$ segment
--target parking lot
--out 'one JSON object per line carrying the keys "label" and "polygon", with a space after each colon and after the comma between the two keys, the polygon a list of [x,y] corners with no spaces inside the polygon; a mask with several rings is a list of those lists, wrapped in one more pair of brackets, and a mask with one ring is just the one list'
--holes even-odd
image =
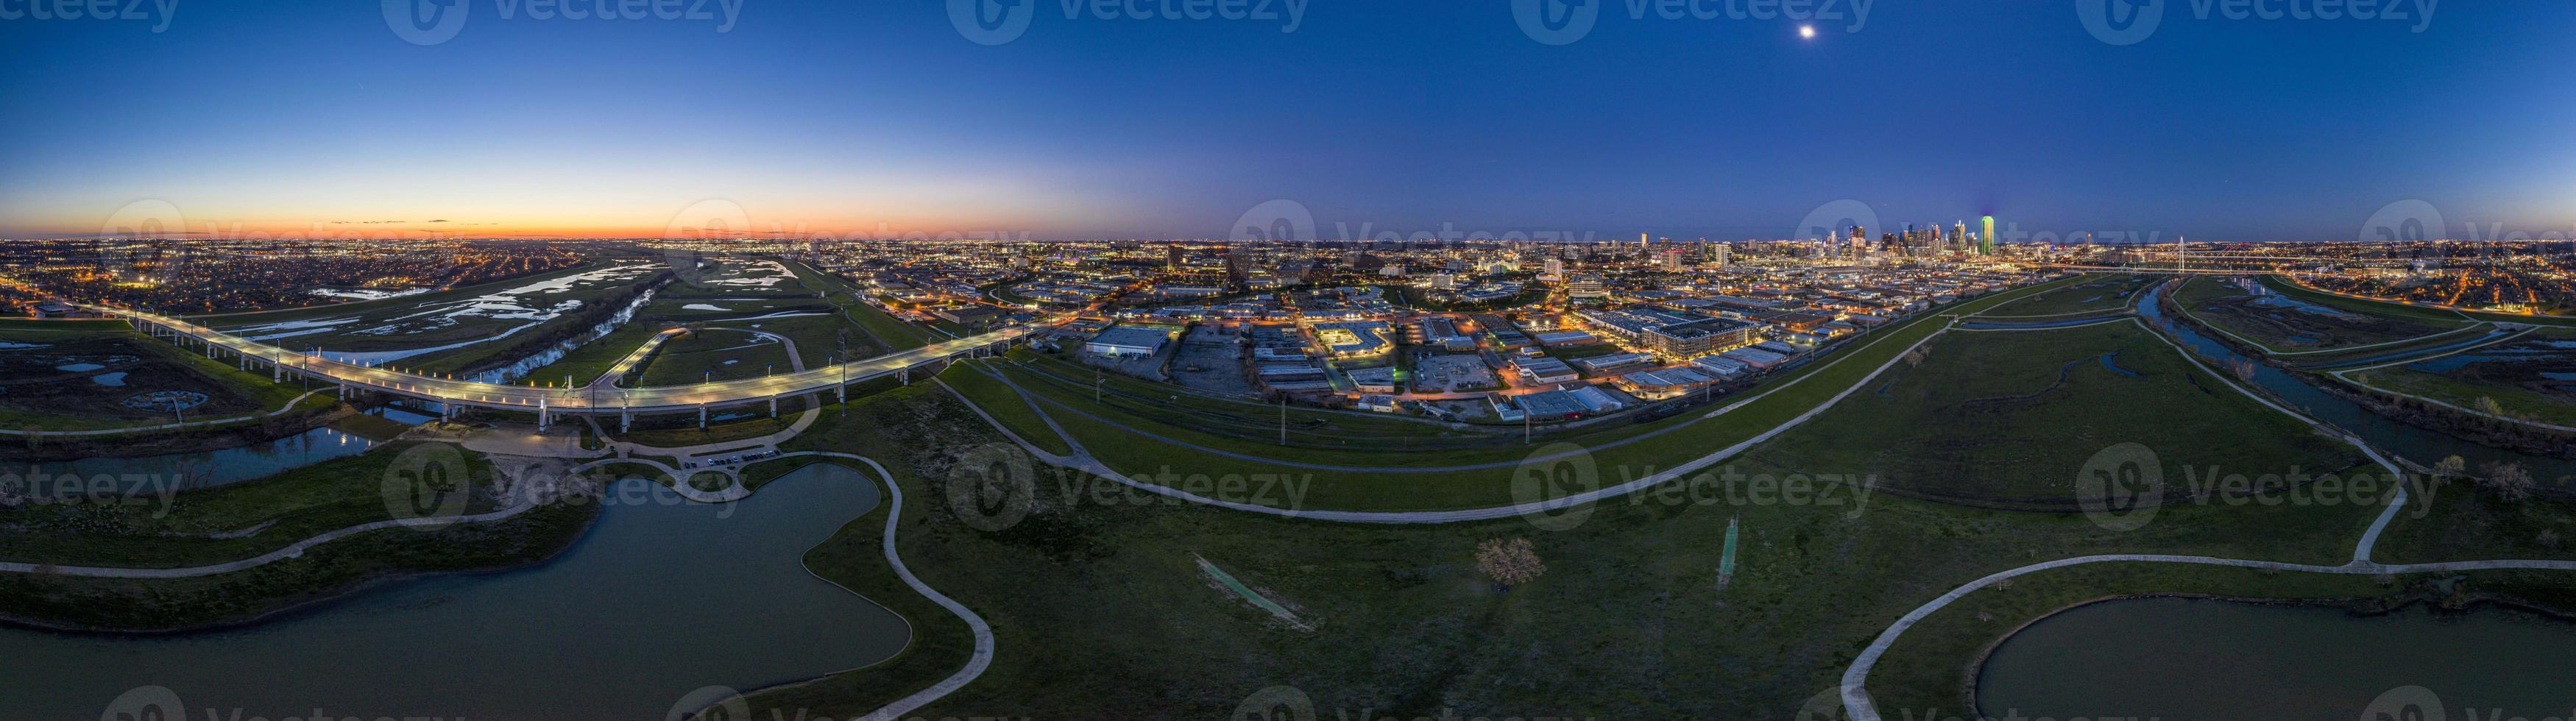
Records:
{"label": "parking lot", "polygon": [[1246,376],[1238,337],[1213,326],[1200,326],[1185,336],[1169,369],[1172,379],[1183,386],[1204,392],[1232,397],[1259,398],[1259,392]]}
{"label": "parking lot", "polygon": [[1497,389],[1504,385],[1477,354],[1435,354],[1416,360],[1414,388],[1418,392],[1437,392],[1441,393],[1480,390]]}

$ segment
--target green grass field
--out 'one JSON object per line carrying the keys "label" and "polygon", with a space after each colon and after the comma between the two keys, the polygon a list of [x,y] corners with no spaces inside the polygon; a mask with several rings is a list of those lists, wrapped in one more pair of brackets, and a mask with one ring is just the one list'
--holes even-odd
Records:
{"label": "green grass field", "polygon": [[2419,396],[2467,409],[2482,410],[2489,400],[2500,413],[2517,418],[2562,426],[2576,426],[2576,389],[2576,383],[2551,379],[2547,374],[2576,373],[2576,351],[2549,346],[2576,338],[2576,332],[2553,329],[2517,341],[2498,344],[2465,353],[2482,357],[2499,352],[2516,354],[2510,359],[2483,360],[2448,371],[2433,371],[2409,365],[2394,365],[2339,374],[2347,380],[2390,392]]}
{"label": "green grass field", "polygon": [[2185,282],[2173,298],[2189,315],[2223,334],[2272,354],[2325,352],[2405,345],[2408,341],[2461,330],[2474,323],[2448,311],[2374,304],[2299,289],[2265,276],[2261,282],[2276,291],[2275,300],[2285,299],[2290,305],[2263,306],[2256,297],[2235,286],[2210,277],[2192,277]]}
{"label": "green grass field", "polygon": [[[249,621],[292,607],[326,600],[386,579],[430,573],[483,571],[532,564],[567,548],[597,514],[598,503],[548,505],[501,522],[463,525],[428,531],[392,529],[360,534],[317,546],[299,556],[236,572],[189,578],[141,580],[75,577],[46,574],[0,574],[0,616],[53,626],[126,631],[170,630]],[[397,443],[266,478],[218,488],[180,493],[166,516],[154,518],[158,505],[113,506],[97,504],[19,508],[6,511],[1,554],[12,560],[44,563],[163,567],[217,563],[248,558],[327,530],[388,516],[382,481],[385,470],[411,444]],[[478,482],[488,477],[487,465],[465,453],[468,475]],[[252,528],[260,532],[239,539],[212,536]],[[493,500],[482,496],[467,511],[489,510]]]}
{"label": "green grass field", "polygon": [[[782,344],[776,340],[745,331],[717,328],[706,328],[665,341],[643,364],[638,386],[668,386],[743,379],[793,372],[793,366]],[[576,383],[585,380],[575,376]]]}
{"label": "green grass field", "polygon": [[1981,315],[1997,318],[2066,316],[2095,313],[2107,313],[2123,310],[2134,295],[2158,279],[2152,275],[2093,274],[2080,277],[2073,283],[1992,307]]}
{"label": "green grass field", "polygon": [[555,361],[530,372],[526,379],[539,382],[560,382],[569,375],[575,385],[586,384],[610,370],[614,365],[661,330],[655,323],[631,322],[604,336],[575,348]]}
{"label": "green grass field", "polygon": [[2126,322],[2070,328],[2000,332],[1956,331],[1930,343],[1921,366],[1900,365],[1795,433],[1751,453],[1753,461],[1813,474],[1874,475],[1892,491],[1968,505],[2072,511],[2077,508],[2076,484],[2094,454],[2119,443],[2149,443],[2173,492],[2182,493],[2186,476],[2216,468],[2221,473],[2336,473],[2368,462],[2357,451],[2241,394],[2142,327]]}
{"label": "green grass field", "polygon": [[[951,469],[967,450],[1001,440],[942,390],[914,387],[879,395],[792,442],[797,447],[860,453],[885,461],[906,493],[899,546],[916,575],[974,609],[995,627],[1001,653],[983,679],[919,713],[923,716],[1220,717],[1262,688],[1293,685],[1314,700],[1320,716],[1371,709],[1377,716],[1502,716],[1784,718],[1831,685],[1856,651],[1897,615],[1982,574],[2050,558],[2114,551],[2186,552],[2338,563],[2376,508],[2254,505],[2170,508],[2151,525],[2112,532],[2074,515],[1969,509],[1883,495],[1844,505],[1672,501],[1656,494],[1601,504],[1575,529],[1546,532],[1518,519],[1432,526],[1375,526],[1281,519],[1164,503],[1039,469],[1029,516],[996,532],[964,524],[945,500]],[[964,661],[965,628],[944,612],[903,599],[875,554],[883,517],[870,514],[806,556],[817,573],[889,603],[915,625],[915,647],[885,664],[754,697],[754,706],[855,715],[941,677]],[[1966,654],[2019,621],[2005,617],[1919,637],[1957,642],[1910,653],[1922,675],[1891,674],[1872,687],[1885,698],[1955,697]],[[1529,537],[1549,569],[1538,579],[1503,592],[1471,571],[1477,541]],[[1194,563],[1203,556],[1315,626],[1302,631],[1210,583]],[[2136,582],[2184,589],[2255,590],[2257,579],[2157,571]],[[1722,592],[1714,582],[1727,521],[1741,523],[1740,569]],[[2351,585],[2300,582],[2280,593],[2344,594]],[[1805,428],[1782,441],[1822,447]],[[2044,590],[2031,605],[2054,607]]]}

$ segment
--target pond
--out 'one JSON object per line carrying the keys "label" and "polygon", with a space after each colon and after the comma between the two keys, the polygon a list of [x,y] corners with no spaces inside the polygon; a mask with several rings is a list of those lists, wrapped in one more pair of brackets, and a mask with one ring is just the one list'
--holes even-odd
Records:
{"label": "pond", "polygon": [[572,550],[543,566],[495,574],[443,576],[397,584],[258,626],[174,636],[127,637],[0,629],[0,718],[95,719],[118,696],[141,686],[164,686],[186,703],[193,720],[216,708],[218,717],[304,718],[318,708],[335,717],[437,717],[508,721],[625,721],[660,718],[690,692],[713,684],[748,690],[869,665],[899,652],[910,638],[906,621],[872,602],[810,574],[802,565],[803,554],[879,503],[879,487],[853,470],[834,465],[811,465],[784,476],[745,501],[729,505],[688,504],[659,484],[629,479],[617,491],[652,500],[611,505]]}
{"label": "pond", "polygon": [[2000,644],[1979,671],[1977,702],[1984,716],[2161,718],[2169,721],[2211,719],[2372,719],[2364,713],[2381,695],[2405,686],[2424,687],[2440,698],[2450,718],[2560,718],[2576,708],[2576,684],[2568,683],[2567,669],[2576,668],[2576,624],[2498,606],[2451,614],[2418,607],[2385,616],[2357,617],[2339,608],[2174,598],[2113,600],[2079,607],[2038,621]]}

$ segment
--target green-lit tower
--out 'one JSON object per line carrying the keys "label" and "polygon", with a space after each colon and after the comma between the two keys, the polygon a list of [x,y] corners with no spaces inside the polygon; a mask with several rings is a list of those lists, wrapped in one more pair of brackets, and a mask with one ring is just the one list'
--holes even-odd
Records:
{"label": "green-lit tower", "polygon": [[1989,255],[1994,254],[1995,220],[1990,214],[1982,217],[1982,231],[1979,237],[1978,245],[1980,254]]}

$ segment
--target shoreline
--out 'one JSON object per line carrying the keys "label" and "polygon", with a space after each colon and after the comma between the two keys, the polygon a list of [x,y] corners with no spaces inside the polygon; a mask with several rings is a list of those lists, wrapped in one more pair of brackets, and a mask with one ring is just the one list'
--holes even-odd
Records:
{"label": "shoreline", "polygon": [[2022,621],[1981,645],[1961,668],[1960,699],[1969,719],[1985,719],[1978,697],[1979,687],[1986,665],[2001,646],[2043,621],[2080,608],[2123,601],[2170,598],[2254,605],[2321,608],[2340,608],[2350,616],[2366,618],[2392,615],[2418,604],[2429,604],[2436,614],[2474,613],[2482,606],[2493,606],[2526,612],[2560,622],[2576,624],[2576,608],[2561,608],[2507,594],[2484,592],[2470,595],[2457,607],[2445,606],[2440,599],[2426,597],[2420,590],[2402,588],[2388,595],[2303,599],[2186,592],[2138,592],[2110,594],[2072,602]]}
{"label": "shoreline", "polygon": [[565,539],[533,558],[518,559],[491,565],[451,570],[410,570],[369,576],[331,589],[308,594],[278,606],[250,614],[163,628],[87,626],[0,611],[0,627],[76,636],[121,637],[173,637],[242,629],[288,620],[297,615],[318,611],[330,605],[402,583],[437,576],[496,575],[536,569],[555,563],[586,538],[600,516],[595,507]]}

